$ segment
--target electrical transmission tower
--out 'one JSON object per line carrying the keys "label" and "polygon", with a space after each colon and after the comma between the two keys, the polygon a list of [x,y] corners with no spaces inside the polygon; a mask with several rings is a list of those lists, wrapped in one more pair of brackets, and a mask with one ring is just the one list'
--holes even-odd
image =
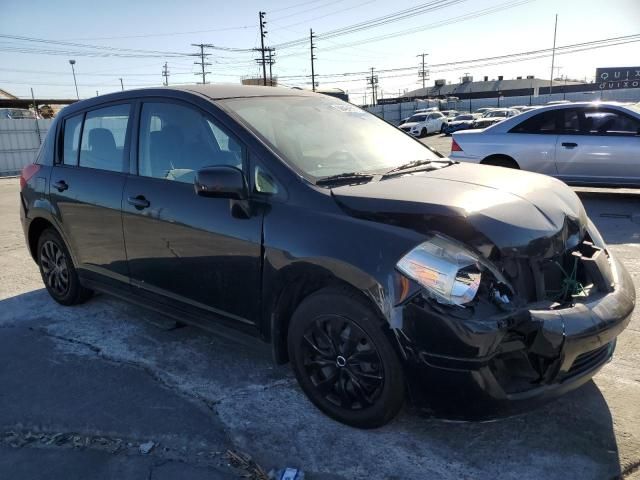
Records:
{"label": "electrical transmission tower", "polygon": [[429,54],[423,53],[418,55],[417,56],[417,57],[421,57],[421,62],[419,66],[420,70],[418,72],[418,77],[421,78],[422,82],[422,88],[424,89],[426,86],[426,81],[429,77],[429,71],[426,69],[425,58]]}
{"label": "electrical transmission tower", "polygon": [[201,60],[200,62],[194,62],[194,64],[201,66],[201,73],[196,73],[196,75],[202,75],[202,84],[206,84],[206,75],[212,72],[206,71],[206,67],[212,64],[205,61],[210,54],[205,53],[205,48],[211,48],[214,46],[210,44],[192,44],[192,46],[200,48],[200,54],[194,54],[195,56],[199,56]]}
{"label": "electrical transmission tower", "polygon": [[164,86],[168,86],[168,78],[170,74],[169,70],[168,69],[167,63],[166,61],[163,67],[162,74],[163,78],[164,76],[163,84]]}
{"label": "electrical transmission tower", "polygon": [[317,58],[314,53],[314,51],[316,48],[314,44],[314,40],[315,36],[312,29],[310,29],[310,52],[311,68],[312,90],[314,93],[316,88],[315,75],[314,62]]}
{"label": "electrical transmission tower", "polygon": [[374,74],[374,67],[371,67],[371,76],[367,78],[367,84],[368,84],[367,88],[370,88],[372,92],[372,106],[375,106],[377,102],[377,96],[378,80],[378,76]]}

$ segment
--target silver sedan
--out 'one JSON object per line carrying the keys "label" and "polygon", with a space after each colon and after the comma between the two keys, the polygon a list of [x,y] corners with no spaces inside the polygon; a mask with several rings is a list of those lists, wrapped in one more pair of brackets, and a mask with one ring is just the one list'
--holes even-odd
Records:
{"label": "silver sedan", "polygon": [[625,186],[640,186],[640,104],[625,104],[610,102],[581,102],[568,104],[546,106],[515,116],[483,130],[457,132],[453,134],[451,158],[455,160],[517,168],[554,176],[569,184],[580,185]]}

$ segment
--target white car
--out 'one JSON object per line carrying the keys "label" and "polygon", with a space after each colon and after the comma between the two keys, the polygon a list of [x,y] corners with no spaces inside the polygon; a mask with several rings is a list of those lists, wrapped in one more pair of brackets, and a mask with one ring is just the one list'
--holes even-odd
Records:
{"label": "white car", "polygon": [[412,135],[418,137],[424,137],[431,133],[442,132],[444,129],[446,116],[439,112],[427,112],[425,113],[421,113],[415,114],[404,123],[399,126],[400,129],[411,134]]}
{"label": "white car", "polygon": [[453,133],[451,159],[462,161],[516,168],[554,176],[569,184],[607,186],[640,186],[640,104],[628,105],[612,102],[581,102],[577,103],[549,105],[514,116],[486,129],[477,131],[469,130]]}

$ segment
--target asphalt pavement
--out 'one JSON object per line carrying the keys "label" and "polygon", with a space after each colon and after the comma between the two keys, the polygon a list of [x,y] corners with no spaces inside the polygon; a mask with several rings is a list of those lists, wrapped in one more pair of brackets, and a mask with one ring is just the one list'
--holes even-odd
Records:
{"label": "asphalt pavement", "polygon": [[[308,479],[485,479],[610,479],[640,475],[640,309],[636,311],[627,330],[619,337],[616,356],[590,383],[550,405],[524,415],[489,423],[455,423],[422,417],[407,409],[391,424],[373,431],[357,430],[334,422],[317,411],[298,388],[288,366],[273,366],[267,347],[254,340],[224,338],[189,327],[182,327],[160,315],[100,294],[82,306],[67,308],[57,305],[45,292],[36,266],[27,251],[18,219],[18,179],[0,179],[0,479],[201,479],[236,478],[257,468],[251,461],[232,468],[227,451],[246,454],[266,471],[287,466],[303,468]],[[610,245],[640,287],[640,193],[583,190],[580,194],[588,211]],[[447,138],[433,135],[425,141]]]}

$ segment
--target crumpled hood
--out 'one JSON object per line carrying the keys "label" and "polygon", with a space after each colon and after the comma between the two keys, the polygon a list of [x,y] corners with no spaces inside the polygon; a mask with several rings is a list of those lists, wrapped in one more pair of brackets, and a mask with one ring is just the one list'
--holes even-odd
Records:
{"label": "crumpled hood", "polygon": [[409,174],[363,184],[337,187],[331,191],[338,204],[353,216],[409,228],[422,233],[440,232],[482,249],[488,243],[495,246],[505,254],[533,256],[550,256],[576,244],[583,235],[588,221],[584,208],[576,194],[562,182],[547,176],[511,169],[462,163],[432,171]]}

